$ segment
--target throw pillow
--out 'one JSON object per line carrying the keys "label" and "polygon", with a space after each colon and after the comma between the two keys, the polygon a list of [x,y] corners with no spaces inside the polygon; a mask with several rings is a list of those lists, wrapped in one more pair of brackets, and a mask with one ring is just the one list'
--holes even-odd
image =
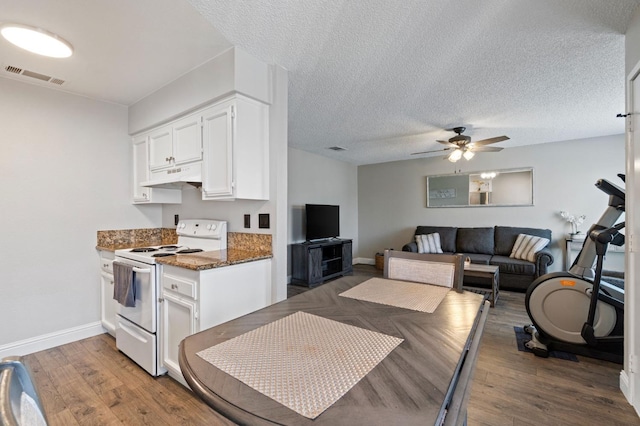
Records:
{"label": "throw pillow", "polygon": [[546,238],[524,234],[519,234],[513,247],[510,258],[512,258],[534,262],[536,258],[535,254],[549,244],[550,240]]}
{"label": "throw pillow", "polygon": [[423,234],[415,236],[418,247],[418,253],[443,253],[441,246],[440,237],[439,233],[433,233],[431,234]]}

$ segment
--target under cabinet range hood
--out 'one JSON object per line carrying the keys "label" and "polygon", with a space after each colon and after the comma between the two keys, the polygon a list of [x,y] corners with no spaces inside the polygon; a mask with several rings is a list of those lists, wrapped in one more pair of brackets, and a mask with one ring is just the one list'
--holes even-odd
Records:
{"label": "under cabinet range hood", "polygon": [[180,188],[187,184],[199,187],[202,185],[202,162],[196,162],[165,169],[153,171],[150,172],[150,179],[139,184],[144,187],[167,188],[173,189]]}

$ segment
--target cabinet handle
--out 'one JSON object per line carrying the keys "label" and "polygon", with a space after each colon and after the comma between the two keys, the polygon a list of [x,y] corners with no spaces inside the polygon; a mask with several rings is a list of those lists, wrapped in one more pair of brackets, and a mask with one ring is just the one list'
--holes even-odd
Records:
{"label": "cabinet handle", "polygon": [[178,289],[178,286],[175,284],[171,284],[171,289],[174,290]]}
{"label": "cabinet handle", "polygon": [[110,285],[114,285],[114,281],[110,281]]}
{"label": "cabinet handle", "polygon": [[106,267],[104,268],[108,267],[108,263],[106,263],[102,265],[104,266],[102,267]]}
{"label": "cabinet handle", "polygon": [[158,298],[158,302],[161,303],[165,302],[164,301],[164,299],[162,298]]}

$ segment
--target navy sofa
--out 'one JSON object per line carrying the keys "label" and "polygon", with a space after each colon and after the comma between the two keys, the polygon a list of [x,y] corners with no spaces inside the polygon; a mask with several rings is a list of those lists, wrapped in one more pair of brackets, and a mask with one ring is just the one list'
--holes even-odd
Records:
{"label": "navy sofa", "polygon": [[[551,231],[547,229],[499,226],[492,227],[468,228],[433,226],[418,226],[414,235],[438,233],[440,237],[442,250],[446,253],[460,253],[470,258],[472,263],[495,265],[499,266],[500,288],[511,290],[525,291],[536,278],[547,273],[548,266],[553,264],[554,259],[548,246],[537,253],[535,262],[510,258],[511,251],[518,235],[525,234],[543,237],[551,240]],[[464,281],[465,285],[489,285],[489,282],[481,278],[465,277]],[[415,240],[403,246],[402,251],[417,252],[417,245]]]}

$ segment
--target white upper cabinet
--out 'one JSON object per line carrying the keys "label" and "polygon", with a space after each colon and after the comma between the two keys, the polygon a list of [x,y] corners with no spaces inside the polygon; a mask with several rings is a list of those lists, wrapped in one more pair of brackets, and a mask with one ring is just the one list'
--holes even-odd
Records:
{"label": "white upper cabinet", "polygon": [[204,160],[205,166],[202,171],[203,183],[202,189],[203,198],[224,197],[229,197],[233,195],[233,178],[232,174],[233,146],[233,120],[236,102],[228,101],[207,109],[203,113],[203,136]]}
{"label": "white upper cabinet", "polygon": [[173,152],[172,157],[175,165],[179,165],[202,160],[203,153],[202,142],[201,119],[200,114],[195,114],[176,121],[173,125]]}
{"label": "white upper cabinet", "polygon": [[181,203],[181,184],[201,182],[202,200],[225,200],[236,199],[269,200],[269,106],[261,102],[236,94],[201,110],[140,135],[133,138],[133,203]]}
{"label": "white upper cabinet", "polygon": [[176,189],[152,188],[141,186],[141,183],[149,180],[149,143],[150,137],[147,133],[133,138],[133,167],[132,204],[162,203],[173,204],[181,203],[182,197],[182,190]]}
{"label": "white upper cabinet", "polygon": [[231,199],[269,200],[269,152],[268,105],[239,95],[233,97],[208,108],[202,112],[203,128],[203,147],[202,200]]}
{"label": "white upper cabinet", "polygon": [[202,139],[200,121],[200,115],[191,115],[150,132],[149,137],[149,167],[151,171],[168,168],[192,162],[200,161],[202,158]]}

